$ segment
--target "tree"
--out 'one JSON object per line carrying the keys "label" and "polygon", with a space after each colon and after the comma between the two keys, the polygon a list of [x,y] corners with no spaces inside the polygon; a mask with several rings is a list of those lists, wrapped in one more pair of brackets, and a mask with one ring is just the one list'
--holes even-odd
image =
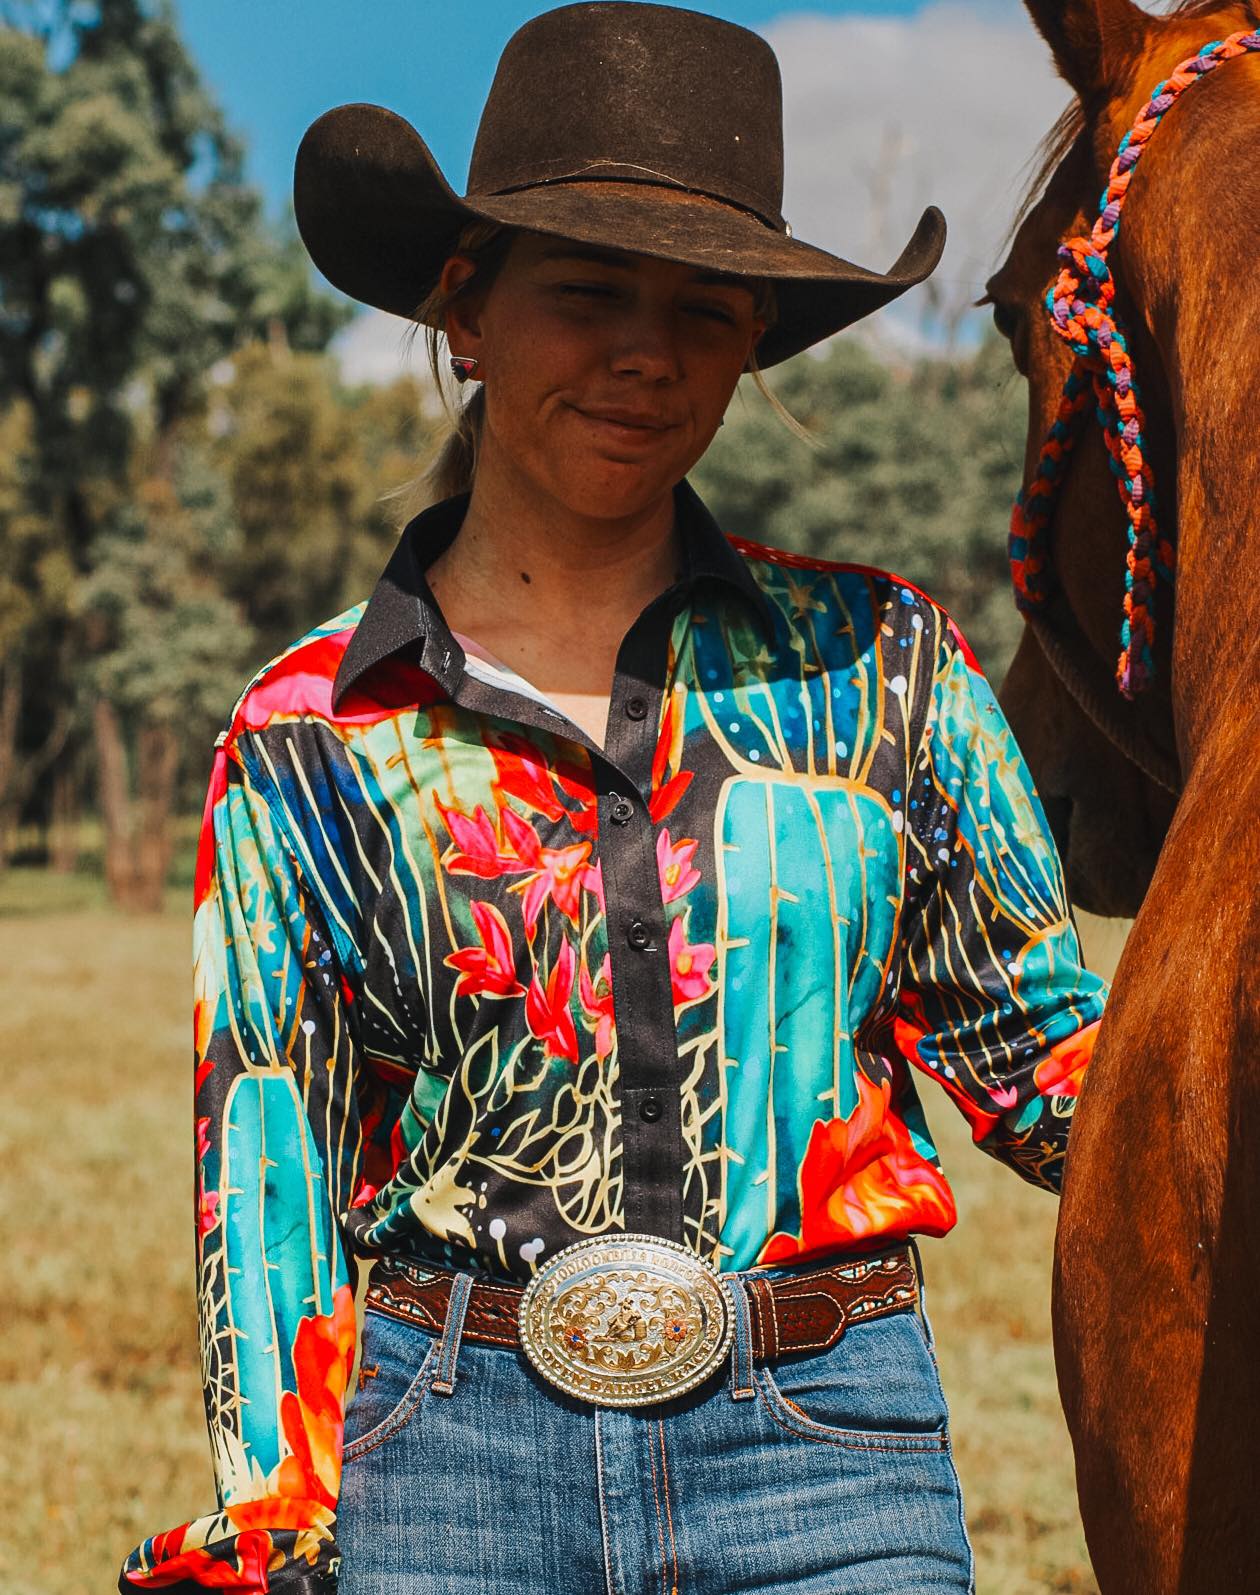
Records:
{"label": "tree", "polygon": [[[170,0],[30,0],[3,6],[0,33],[0,408],[20,402],[27,414],[31,513],[50,528],[60,561],[82,593],[40,617],[43,697],[92,730],[98,770],[106,781],[158,783],[140,799],[160,810],[168,790],[167,761],[146,756],[167,719],[118,687],[130,674],[104,660],[123,644],[141,648],[150,616],[167,610],[134,604],[125,630],[101,624],[97,607],[109,559],[145,586],[134,550],[148,548],[166,591],[179,581],[155,543],[181,501],[176,479],[180,430],[203,413],[208,373],[251,337],[280,336],[295,349],[321,349],[348,312],[313,287],[294,237],[276,238],[242,172],[242,155],[179,40]],[[33,697],[29,670],[23,675],[7,797],[9,810],[60,734]],[[117,819],[123,808],[102,790],[110,882],[132,882],[130,901],[156,903],[161,890]],[[152,684],[187,704],[200,688],[187,655],[155,656]],[[181,544],[191,591],[202,555]]]}
{"label": "tree", "polygon": [[330,357],[292,352],[275,342],[247,347],[234,359],[231,376],[215,394],[211,426],[215,439],[212,458],[227,486],[241,536],[221,568],[225,592],[237,601],[258,635],[260,664],[315,624],[368,593],[384,565],[398,533],[381,498],[382,487],[411,475],[433,442],[433,424],[423,418],[419,385],[405,377],[386,387],[345,391]]}
{"label": "tree", "polygon": [[882,363],[853,339],[839,338],[819,357],[807,355],[790,362],[767,379],[777,397],[810,432],[814,446],[789,436],[758,394],[746,389],[692,478],[726,530],[811,555],[889,568],[926,589],[955,615],[990,673],[1000,677],[1019,637],[1020,621],[1012,601],[1005,534],[1023,460],[1026,404],[1004,345],[993,337],[967,360],[924,360],[901,370]]}

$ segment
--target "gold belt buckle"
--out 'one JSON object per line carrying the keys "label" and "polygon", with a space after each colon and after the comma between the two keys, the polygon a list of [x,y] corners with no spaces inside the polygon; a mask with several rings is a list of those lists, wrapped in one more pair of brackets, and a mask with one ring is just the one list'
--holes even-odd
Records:
{"label": "gold belt buckle", "polygon": [[582,1240],[560,1250],[526,1287],[519,1308],[520,1339],[534,1369],[566,1394],[599,1406],[632,1407],[667,1401],[691,1390],[722,1364],[730,1344],[734,1320],[728,1287],[713,1266],[678,1243],[649,1235],[628,1234]]}

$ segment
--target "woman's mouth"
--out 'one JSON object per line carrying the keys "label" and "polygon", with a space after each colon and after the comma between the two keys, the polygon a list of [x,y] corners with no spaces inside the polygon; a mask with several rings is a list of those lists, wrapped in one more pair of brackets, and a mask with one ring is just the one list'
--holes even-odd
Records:
{"label": "woman's mouth", "polygon": [[574,406],[576,413],[611,440],[623,443],[650,443],[673,431],[677,424],[652,412],[616,407],[581,408]]}

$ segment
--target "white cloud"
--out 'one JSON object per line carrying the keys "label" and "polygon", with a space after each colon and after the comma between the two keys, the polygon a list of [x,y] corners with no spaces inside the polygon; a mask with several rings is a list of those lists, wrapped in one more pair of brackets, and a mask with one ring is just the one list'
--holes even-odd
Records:
{"label": "white cloud", "polygon": [[338,357],[344,381],[353,384],[385,384],[407,374],[415,377],[427,391],[431,384],[426,338],[423,329],[418,329],[412,338],[408,336],[413,324],[406,320],[379,310],[363,310],[337,334],[332,343],[332,352]]}
{"label": "white cloud", "polygon": [[[785,212],[797,236],[880,271],[891,265],[928,202],[941,207],[951,230],[945,253],[932,281],[946,318],[979,295],[985,279],[1000,261],[1006,235],[1028,179],[1030,158],[1070,97],[1024,10],[1010,0],[943,0],[905,18],[784,16],[761,30],[779,57],[783,73],[786,162]],[[883,315],[904,328],[929,322],[931,297],[920,287]]]}

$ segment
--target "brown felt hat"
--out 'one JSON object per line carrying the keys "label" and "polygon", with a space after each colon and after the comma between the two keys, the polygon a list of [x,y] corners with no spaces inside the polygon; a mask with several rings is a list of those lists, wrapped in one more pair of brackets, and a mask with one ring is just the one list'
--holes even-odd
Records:
{"label": "brown felt hat", "polygon": [[781,81],[776,57],[761,37],[741,27],[695,11],[623,0],[598,0],[552,10],[522,25],[504,49],[479,125],[465,196],[455,194],[419,134],[404,118],[380,106],[350,103],[326,112],[306,131],[296,157],[294,192],[296,221],[311,258],[330,283],[360,301],[410,319],[433,288],[463,226],[478,219],[774,282],[779,313],[756,349],[762,368],[780,362],[888,303],[931,274],[944,247],[945,219],[930,206],[890,272],[881,275],[794,238],[781,213],[783,174]]}

